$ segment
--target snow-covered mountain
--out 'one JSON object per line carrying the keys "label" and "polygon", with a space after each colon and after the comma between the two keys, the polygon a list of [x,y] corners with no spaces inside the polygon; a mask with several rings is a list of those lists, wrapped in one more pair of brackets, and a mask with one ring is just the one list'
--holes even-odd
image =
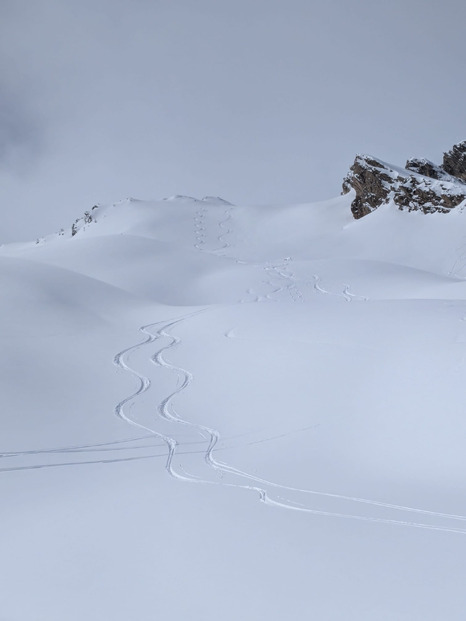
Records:
{"label": "snow-covered mountain", "polygon": [[461,204],[444,212],[400,211],[392,201],[356,221],[350,209],[356,194],[352,192],[324,203],[278,206],[237,206],[215,197],[200,199],[179,196],[154,202],[129,199],[113,205],[93,207],[69,229],[34,242],[0,247],[2,371],[1,497],[2,501],[0,618],[24,621],[151,621],[155,618],[197,621],[307,618],[322,621],[463,620],[464,614],[466,515],[464,380],[466,369],[466,217]]}

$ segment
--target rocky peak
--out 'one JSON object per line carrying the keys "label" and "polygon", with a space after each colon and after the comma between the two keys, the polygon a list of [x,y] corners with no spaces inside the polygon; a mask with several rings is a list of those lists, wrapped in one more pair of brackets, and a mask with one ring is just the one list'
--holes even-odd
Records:
{"label": "rocky peak", "polygon": [[453,146],[451,150],[444,154],[443,161],[443,169],[449,174],[465,182],[466,182],[466,141],[465,141]]}
{"label": "rocky peak", "polygon": [[358,219],[370,213],[383,204],[393,202],[402,210],[420,210],[426,213],[440,212],[445,213],[466,200],[466,141],[453,147],[444,157],[443,166],[439,166],[426,159],[412,158],[407,161],[404,168],[393,166],[368,155],[358,155],[343,182],[343,195],[353,189],[357,193],[351,206],[354,217]]}

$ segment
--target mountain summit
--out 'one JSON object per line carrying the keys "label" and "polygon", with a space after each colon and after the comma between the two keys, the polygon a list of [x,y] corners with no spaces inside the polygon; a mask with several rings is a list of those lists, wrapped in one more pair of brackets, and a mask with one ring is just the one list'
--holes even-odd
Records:
{"label": "mountain summit", "polygon": [[443,163],[440,167],[426,159],[412,158],[406,162],[405,168],[397,167],[367,155],[357,155],[353,164],[343,181],[343,195],[354,189],[357,195],[352,202],[351,207],[354,218],[358,219],[370,213],[382,205],[392,201],[402,210],[420,210],[426,213],[440,212],[446,213],[466,200],[466,141],[463,141],[444,154]]}

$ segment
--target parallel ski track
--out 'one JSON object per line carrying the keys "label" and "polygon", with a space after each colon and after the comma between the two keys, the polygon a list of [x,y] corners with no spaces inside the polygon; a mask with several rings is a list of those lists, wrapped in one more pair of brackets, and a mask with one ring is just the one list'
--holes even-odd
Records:
{"label": "parallel ski track", "polygon": [[115,408],[115,415],[122,420],[129,424],[162,440],[166,445],[168,450],[168,454],[165,465],[167,472],[174,478],[185,480],[189,480],[184,476],[176,472],[172,464],[177,442],[175,439],[142,424],[129,417],[126,413],[126,406],[130,404],[140,395],[148,391],[151,385],[150,379],[140,374],[128,365],[127,358],[130,353],[146,345],[153,343],[158,338],[146,331],[146,326],[141,326],[140,331],[148,337],[145,340],[127,348],[118,353],[114,358],[114,364],[123,370],[131,374],[138,381],[138,387],[136,391],[119,402]]}
{"label": "parallel ski track", "polygon": [[[166,458],[168,454],[165,443],[151,443],[133,447],[103,448],[80,448],[78,449],[66,447],[62,448],[42,449],[25,451],[7,452],[0,453],[0,458],[11,458],[40,455],[53,455],[68,454],[66,455],[121,451],[150,450],[150,454],[144,455],[116,458],[73,461],[67,461],[52,463],[39,463],[17,466],[10,466],[0,467],[0,472],[11,472],[87,465],[96,464],[107,464],[161,458]],[[261,443],[273,441],[303,430],[292,430],[292,431],[274,436],[245,442],[246,445],[253,445]],[[188,450],[177,448],[176,455],[204,455],[206,450]],[[183,442],[182,447],[194,445],[206,445],[205,439],[201,441],[191,441]],[[156,453],[152,450],[154,448],[166,448],[162,452]],[[104,446],[111,443],[103,443],[95,445],[87,445],[90,447]],[[223,441],[232,441],[236,437],[223,438]],[[217,451],[226,450],[230,447],[216,448]],[[115,443],[131,442],[130,440]],[[153,435],[144,437],[153,438]]]}
{"label": "parallel ski track", "polygon": [[[389,525],[398,525],[461,534],[466,534],[466,529],[419,522],[315,509],[304,504],[309,495],[316,497],[338,500],[395,511],[418,514],[431,518],[461,521],[466,521],[466,516],[439,512],[363,498],[315,490],[311,490],[282,485],[254,475],[218,460],[215,455],[220,436],[218,431],[206,425],[198,424],[184,419],[174,410],[173,400],[189,387],[194,378],[191,372],[166,360],[165,355],[168,351],[180,346],[182,342],[180,338],[172,334],[173,328],[193,317],[192,313],[187,316],[166,322],[153,324],[140,328],[150,338],[120,353],[124,355],[135,348],[152,345],[157,339],[169,339],[168,343],[158,348],[157,352],[151,356],[152,362],[157,366],[171,370],[182,379],[178,387],[162,400],[157,409],[160,417],[176,425],[186,425],[198,431],[201,436],[206,438],[207,447],[203,453],[204,461],[222,480],[203,479],[184,472],[174,471],[173,462],[175,455],[184,454],[183,445],[175,440],[152,429],[152,433],[164,439],[170,451],[165,469],[175,478],[194,483],[220,485],[253,491],[259,496],[259,500],[267,505],[323,516],[343,518]],[[140,386],[136,392],[118,405],[116,410],[119,416],[123,406],[147,390],[150,385],[136,371],[131,370],[132,375],[139,378]],[[273,489],[300,495],[303,503],[269,495]],[[239,479],[242,483],[234,483],[223,480],[224,475],[231,475]],[[129,369],[129,365],[125,362],[122,368]]]}

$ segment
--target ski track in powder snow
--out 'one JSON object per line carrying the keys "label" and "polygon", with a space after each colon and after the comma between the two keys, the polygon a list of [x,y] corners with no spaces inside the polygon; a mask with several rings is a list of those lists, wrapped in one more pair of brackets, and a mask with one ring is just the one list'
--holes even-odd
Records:
{"label": "ski track in powder snow", "polygon": [[115,413],[117,417],[129,424],[162,440],[167,445],[168,453],[165,468],[172,477],[176,478],[187,479],[182,475],[178,474],[173,468],[172,463],[177,442],[172,438],[164,434],[142,424],[129,417],[126,413],[126,406],[131,405],[135,398],[148,391],[151,385],[150,379],[134,370],[130,367],[126,361],[127,356],[132,352],[139,349],[143,346],[154,342],[157,337],[147,332],[145,326],[141,326],[140,331],[148,336],[145,340],[127,348],[118,353],[114,358],[114,364],[123,370],[128,372],[136,379],[139,384],[136,391],[119,402],[115,408]]}
{"label": "ski track in powder snow", "polygon": [[[389,525],[396,525],[462,534],[466,534],[466,529],[449,526],[351,513],[320,510],[309,505],[310,496],[347,502],[385,510],[421,515],[436,519],[466,521],[466,516],[433,511],[364,498],[287,486],[251,474],[219,460],[215,456],[220,438],[219,431],[206,425],[194,423],[182,418],[174,407],[174,399],[188,388],[194,378],[189,370],[168,362],[164,354],[182,345],[182,339],[172,333],[174,327],[209,309],[203,309],[178,318],[141,327],[140,331],[148,336],[145,340],[130,347],[117,354],[114,361],[120,368],[131,373],[139,383],[139,388],[115,407],[115,414],[129,424],[157,437],[165,442],[169,451],[165,468],[172,477],[187,482],[199,484],[211,484],[237,488],[255,492],[260,501],[270,506],[322,516],[343,518]],[[175,456],[185,454],[182,443],[171,436],[136,422],[126,414],[125,407],[151,388],[151,381],[128,365],[127,356],[134,350],[151,346],[160,340],[169,342],[160,346],[150,357],[151,362],[158,367],[170,370],[179,378],[177,387],[158,404],[157,413],[160,418],[175,427],[188,426],[202,437],[207,445],[204,451],[192,451],[191,454],[202,454],[204,462],[216,476],[212,479],[189,474],[180,463],[175,470],[174,463]],[[195,216],[196,248],[202,252],[216,253],[230,248],[227,237],[231,232],[232,206],[225,211],[225,218],[217,224],[223,231],[216,239],[223,245],[214,251],[205,249],[205,207],[200,207]],[[263,297],[258,296],[256,301],[270,300],[272,295],[286,289],[294,301],[303,301],[303,296],[296,283],[296,278],[289,266],[292,257],[286,257],[282,264],[274,265],[266,264],[263,269],[283,280],[283,285]],[[314,289],[322,294],[343,296],[349,302],[354,298],[365,299],[350,293],[348,284],[341,294],[333,294],[320,286],[320,277],[314,275]],[[277,490],[294,495],[299,501],[283,498],[276,495]],[[226,476],[234,477],[238,482],[225,481]]]}
{"label": "ski track in powder snow", "polygon": [[[117,405],[115,412],[123,420],[164,440],[169,448],[169,454],[165,468],[172,477],[188,482],[199,484],[211,484],[237,488],[255,492],[258,496],[260,501],[268,505],[315,515],[343,518],[389,525],[396,525],[461,534],[466,534],[466,529],[427,523],[316,509],[309,505],[309,496],[338,500],[394,511],[422,515],[426,517],[459,521],[466,521],[466,516],[439,512],[363,498],[327,492],[297,488],[276,483],[251,474],[219,460],[214,456],[220,437],[219,431],[205,425],[194,423],[184,419],[174,410],[173,403],[174,398],[187,389],[193,380],[193,374],[182,367],[171,364],[163,355],[170,350],[181,345],[181,339],[170,332],[174,327],[207,310],[205,309],[174,320],[143,326],[140,330],[149,336],[146,340],[122,351],[115,358],[115,363],[138,379],[139,387],[136,391]],[[183,445],[172,436],[166,435],[132,420],[124,412],[125,406],[150,388],[150,381],[129,366],[125,358],[131,351],[154,344],[159,339],[169,339],[168,344],[162,345],[150,358],[155,365],[172,371],[181,378],[181,384],[158,404],[157,410],[159,417],[176,426],[181,425],[189,426],[206,439],[207,448],[202,453],[204,461],[221,480],[206,479],[187,473],[181,465],[175,470],[173,464],[175,455],[184,454]],[[271,495],[275,489],[297,495],[299,502]],[[230,475],[241,481],[240,483],[228,482],[224,480],[225,475]],[[160,325],[154,333],[150,331]],[[190,454],[200,454],[199,450]]]}

